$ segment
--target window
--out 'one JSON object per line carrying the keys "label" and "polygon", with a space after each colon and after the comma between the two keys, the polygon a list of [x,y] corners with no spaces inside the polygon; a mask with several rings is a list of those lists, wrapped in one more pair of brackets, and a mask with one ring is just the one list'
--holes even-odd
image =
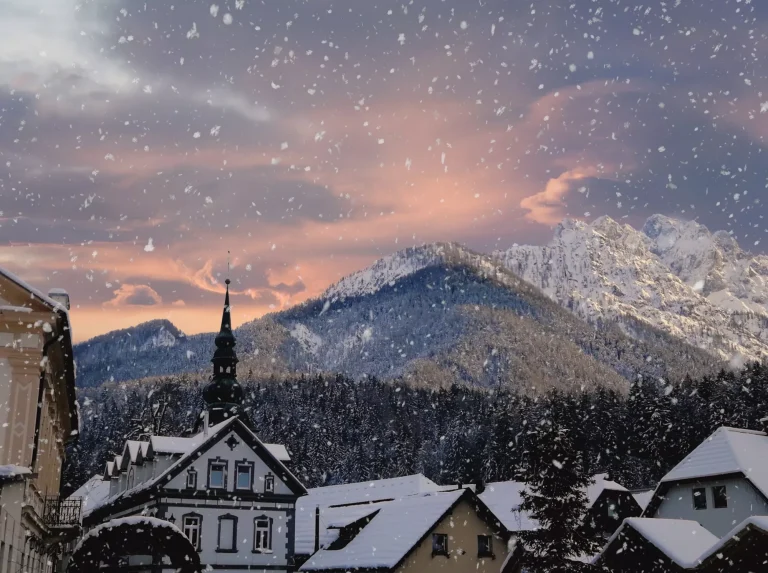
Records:
{"label": "window", "polygon": [[134,487],[135,475],[134,469],[132,466],[129,470],[127,480],[127,489],[130,489]]}
{"label": "window", "polygon": [[612,503],[610,503],[607,507],[607,514],[610,518],[615,519],[619,519],[619,516],[617,510],[616,505]]}
{"label": "window", "polygon": [[198,552],[201,548],[201,530],[202,516],[195,514],[188,514],[183,516],[182,523],[182,530],[184,534],[190,541]]}
{"label": "window", "polygon": [[492,537],[489,535],[477,535],[478,545],[478,557],[494,557],[492,543]]}
{"label": "window", "polygon": [[693,488],[693,499],[694,509],[699,510],[703,510],[707,509],[706,490],[705,488]]}
{"label": "window", "polygon": [[275,486],[274,475],[268,473],[265,477],[265,492],[268,493],[273,493],[275,488]]}
{"label": "window", "polygon": [[252,490],[253,464],[248,462],[238,462],[236,466],[236,476],[235,489],[240,490]]}
{"label": "window", "polygon": [[226,489],[227,485],[227,463],[224,461],[220,461],[209,461],[209,468],[208,485],[209,489]]}
{"label": "window", "polygon": [[254,531],[253,552],[258,553],[271,553],[272,549],[272,518],[265,516],[261,516],[254,519]]}
{"label": "window", "polygon": [[190,469],[187,474],[186,481],[186,488],[191,489],[197,489],[197,471],[194,469]]}
{"label": "window", "polygon": [[712,487],[713,502],[714,508],[727,508],[728,504],[726,486],[722,485]]}
{"label": "window", "polygon": [[432,534],[432,556],[441,555],[448,556],[448,538],[447,534],[437,533]]}
{"label": "window", "polygon": [[218,536],[218,543],[217,552],[236,552],[237,517],[229,514],[219,517]]}

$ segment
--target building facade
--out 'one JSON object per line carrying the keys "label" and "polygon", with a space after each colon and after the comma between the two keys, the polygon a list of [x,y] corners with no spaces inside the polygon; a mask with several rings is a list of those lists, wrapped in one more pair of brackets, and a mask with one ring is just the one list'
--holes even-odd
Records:
{"label": "building facade", "polygon": [[[196,434],[188,437],[152,436],[144,441],[127,441],[120,453],[107,463],[102,479],[109,487],[99,486],[96,479],[89,480],[82,490],[88,501],[82,524],[86,532],[108,522],[134,516],[150,516],[173,524],[181,530],[199,554],[204,570],[231,571],[251,570],[283,572],[294,571],[295,519],[296,499],[307,491],[285,465],[291,459],[282,445],[263,444],[240,415],[243,393],[237,381],[235,339],[232,331],[227,280],[227,292],[220,331],[215,340],[216,348],[213,358],[213,374],[203,393],[206,405]],[[125,555],[125,563],[140,570],[155,571],[158,555]]]}
{"label": "building facade", "polygon": [[73,531],[79,521],[79,505],[74,499],[65,504],[58,498],[66,445],[77,438],[78,418],[75,396],[75,372],[68,312],[68,295],[58,290],[44,295],[9,272],[0,269],[0,542],[0,573],[20,571],[43,572],[53,570],[58,543]]}

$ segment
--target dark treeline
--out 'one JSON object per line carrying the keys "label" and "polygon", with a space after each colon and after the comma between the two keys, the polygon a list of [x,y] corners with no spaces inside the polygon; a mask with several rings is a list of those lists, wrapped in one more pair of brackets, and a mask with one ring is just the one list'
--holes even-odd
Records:
{"label": "dark treeline", "polygon": [[[356,382],[340,377],[317,376],[289,382],[245,383],[247,412],[261,440],[286,444],[292,456],[292,469],[308,487],[405,475],[420,472],[440,483],[512,480],[523,458],[527,437],[544,419],[553,419],[570,431],[572,443],[582,452],[587,471],[594,473],[605,471],[629,487],[652,485],[717,427],[724,425],[760,429],[760,419],[768,415],[768,367],[754,364],[739,372],[723,372],[716,376],[667,386],[655,380],[635,382],[626,396],[606,390],[568,395],[557,393],[535,398],[499,391],[478,390],[459,386],[436,390],[372,381]],[[70,492],[95,473],[102,473],[105,462],[119,451],[126,439],[145,439],[148,434],[179,435],[191,431],[200,412],[203,381],[183,376],[81,390],[82,427],[79,442],[71,448],[64,478],[64,493]]]}

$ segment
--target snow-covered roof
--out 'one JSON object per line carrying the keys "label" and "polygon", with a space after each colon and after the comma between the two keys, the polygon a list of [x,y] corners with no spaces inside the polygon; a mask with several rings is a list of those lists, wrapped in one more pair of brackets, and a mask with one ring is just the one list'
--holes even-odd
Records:
{"label": "snow-covered roof", "polygon": [[93,507],[101,503],[105,498],[109,496],[110,486],[110,482],[104,480],[103,476],[98,474],[93,476],[70,495],[68,499],[78,498],[82,498],[82,507],[84,512]]}
{"label": "snow-covered roof", "polygon": [[738,473],[743,474],[768,499],[768,436],[763,432],[725,427],[721,427],[698,446],[681,462],[662,478],[661,483],[675,482],[689,479],[710,477]]}
{"label": "snow-covered roof", "polygon": [[644,511],[652,499],[654,494],[654,490],[652,489],[641,491],[633,491],[632,494],[633,497],[643,511]]}
{"label": "snow-covered roof", "polygon": [[18,479],[23,477],[32,473],[29,467],[14,465],[0,465],[0,481]]}
{"label": "snow-covered roof", "polygon": [[328,531],[330,519],[344,519],[344,515],[364,517],[366,513],[361,513],[369,510],[374,502],[388,502],[415,494],[440,491],[442,487],[420,474],[409,476],[308,489],[307,495],[298,499],[296,503],[296,553],[303,555],[312,553],[314,549],[315,533],[315,511],[318,506],[321,510],[320,545],[324,546],[333,541],[339,533],[335,531]]}
{"label": "snow-covered roof", "polygon": [[[214,426],[210,426],[207,430],[189,438],[167,438],[163,442],[162,437],[154,436],[150,440],[161,438],[159,447],[176,448],[172,453],[176,455],[181,454],[171,465],[158,475],[147,480],[138,483],[132,488],[120,491],[111,496],[104,497],[85,511],[84,516],[104,505],[113,503],[120,499],[126,498],[145,490],[161,482],[168,477],[195,452],[206,442],[237,421],[257,442],[262,444],[268,452],[281,463],[286,460],[276,456],[274,452],[287,458],[287,452],[284,446],[263,444],[237,417],[232,417]],[[123,456],[115,456],[114,467],[119,468],[123,460]],[[295,478],[288,470],[284,468],[290,477]],[[127,442],[125,448],[131,450]],[[152,441],[153,450],[156,441]]]}
{"label": "snow-covered roof", "polygon": [[696,560],[695,566],[713,556],[717,557],[723,547],[731,541],[738,541],[743,535],[744,530],[749,527],[756,528],[768,534],[768,516],[751,516],[742,522],[720,539],[713,545],[704,551]]}
{"label": "snow-covered roof", "polygon": [[698,564],[701,556],[720,541],[718,537],[713,534],[698,523],[690,520],[646,518],[627,518],[622,525],[613,535],[606,544],[606,548],[628,527],[633,529],[680,567],[689,568]]}
{"label": "snow-covered roof", "polygon": [[336,550],[322,549],[313,555],[299,570],[310,571],[334,569],[389,569],[395,567],[434,526],[459,499],[467,490],[455,490],[450,492],[429,493],[410,496],[391,502],[382,504],[378,514],[344,547]]}
{"label": "snow-covered roof", "polygon": [[[538,523],[526,513],[518,510],[522,500],[521,494],[525,488],[525,482],[508,481],[488,483],[479,497],[508,531],[530,531],[538,528]],[[598,474],[593,477],[594,483],[588,486],[586,492],[590,508],[605,490],[628,492],[628,490],[616,482],[607,479],[607,474]]]}
{"label": "snow-covered roof", "polygon": [[66,313],[66,308],[26,282],[13,273],[4,268],[0,267],[0,276],[4,277],[18,286],[27,291],[39,299],[45,304],[53,309],[57,309]]}
{"label": "snow-covered roof", "polygon": [[[185,454],[192,451],[199,446],[206,437],[203,432],[193,436],[187,437],[153,436],[149,438],[154,453],[171,454]],[[282,462],[290,461],[290,457],[284,445],[280,444],[264,444],[265,448],[277,459]],[[215,430],[218,426],[209,427],[209,434]]]}

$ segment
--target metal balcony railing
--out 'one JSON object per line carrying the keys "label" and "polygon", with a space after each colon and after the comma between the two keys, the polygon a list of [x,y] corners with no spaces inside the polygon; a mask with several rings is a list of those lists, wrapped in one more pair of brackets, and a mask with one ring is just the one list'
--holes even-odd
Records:
{"label": "metal balcony railing", "polygon": [[62,499],[58,496],[45,496],[43,519],[49,527],[63,527],[80,525],[82,513],[82,498],[70,498]]}

